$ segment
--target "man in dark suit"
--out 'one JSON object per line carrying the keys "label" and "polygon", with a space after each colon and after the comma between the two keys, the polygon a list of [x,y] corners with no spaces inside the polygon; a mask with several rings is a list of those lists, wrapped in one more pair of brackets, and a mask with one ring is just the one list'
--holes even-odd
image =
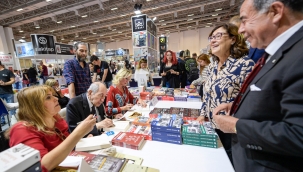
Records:
{"label": "man in dark suit", "polygon": [[[224,111],[228,112],[232,107],[231,116],[225,115],[214,115],[213,117],[219,129],[226,133],[233,133],[232,145],[233,159],[235,170],[240,172],[253,171],[302,171],[303,153],[303,72],[302,68],[303,60],[303,0],[245,0],[242,5],[240,11],[240,15],[242,22],[239,30],[250,43],[252,47],[264,49],[269,56],[264,65],[248,85],[239,102],[231,106],[231,104],[221,104],[214,110],[214,114],[220,114],[217,112]],[[232,108],[238,106],[238,108]]]}
{"label": "man in dark suit", "polygon": [[96,114],[96,118],[97,122],[94,128],[89,134],[88,136],[96,136],[101,134],[101,129],[111,127],[113,124],[112,120],[107,118],[105,112],[103,103],[107,92],[106,86],[102,83],[98,82],[95,82],[91,84],[86,93],[81,94],[70,100],[67,106],[66,120],[69,127],[70,132],[72,132],[76,127],[78,123],[84,120],[88,116],[91,114]]}

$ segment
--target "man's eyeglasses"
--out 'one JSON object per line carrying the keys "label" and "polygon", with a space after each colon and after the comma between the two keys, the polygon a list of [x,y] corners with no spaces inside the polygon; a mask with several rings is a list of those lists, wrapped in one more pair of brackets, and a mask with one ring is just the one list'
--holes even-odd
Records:
{"label": "man's eyeglasses", "polygon": [[215,35],[209,37],[208,40],[210,43],[213,39],[216,40],[220,40],[223,34],[227,34],[228,33],[224,33],[220,32]]}

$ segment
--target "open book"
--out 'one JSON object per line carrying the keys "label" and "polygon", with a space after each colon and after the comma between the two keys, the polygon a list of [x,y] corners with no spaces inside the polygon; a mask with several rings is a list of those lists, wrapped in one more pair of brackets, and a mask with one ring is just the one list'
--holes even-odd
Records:
{"label": "open book", "polygon": [[111,147],[111,145],[108,138],[106,137],[109,137],[105,134],[103,134],[99,136],[90,137],[86,138],[82,138],[77,144],[75,150],[78,151],[88,151],[100,149]]}

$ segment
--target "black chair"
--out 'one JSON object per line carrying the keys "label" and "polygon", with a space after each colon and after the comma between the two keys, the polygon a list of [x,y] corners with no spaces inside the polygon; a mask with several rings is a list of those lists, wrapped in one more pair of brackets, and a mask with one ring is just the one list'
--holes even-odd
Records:
{"label": "black chair", "polygon": [[5,129],[4,131],[0,131],[0,152],[1,152],[9,148],[10,148],[9,145],[9,140],[5,138],[4,134],[6,131]]}

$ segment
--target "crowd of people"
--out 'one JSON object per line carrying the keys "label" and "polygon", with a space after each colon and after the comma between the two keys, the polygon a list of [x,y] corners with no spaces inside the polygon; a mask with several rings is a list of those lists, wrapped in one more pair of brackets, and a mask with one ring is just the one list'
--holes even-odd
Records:
{"label": "crowd of people", "polygon": [[[202,123],[207,119],[213,124],[227,154],[236,171],[301,171],[301,165],[303,146],[303,120],[302,116],[303,102],[303,71],[300,66],[303,61],[303,0],[274,0],[270,1],[260,0],[244,0],[240,10],[240,16],[233,17],[230,22],[216,26],[209,34],[208,40],[210,45],[210,50],[208,54],[190,54],[189,50],[180,51],[178,59],[176,52],[170,51],[165,52],[163,61],[161,62],[159,74],[162,78],[161,86],[171,88],[183,88],[188,85],[200,86],[200,93],[202,100],[201,113],[197,120]],[[46,85],[38,86],[31,86],[20,91],[17,96],[19,107],[18,115],[19,121],[6,133],[10,140],[10,147],[22,142],[40,151],[43,170],[48,171],[57,166],[68,154],[82,137],[89,137],[100,135],[104,129],[113,125],[112,119],[120,119],[126,111],[130,110],[134,104],[147,105],[144,101],[133,96],[128,90],[127,86],[132,76],[132,70],[127,66],[118,70],[113,62],[108,63],[100,60],[97,56],[91,56],[90,63],[86,62],[87,48],[85,43],[76,43],[74,47],[75,57],[64,64],[63,75],[67,82],[69,90],[69,99],[63,95],[57,81],[48,77],[44,77],[48,68],[42,64],[41,72]],[[16,81],[20,82],[21,75],[18,71],[12,72],[4,68],[0,62],[0,96],[10,102],[12,91],[12,86]],[[146,78],[146,85],[155,85],[148,69],[146,59],[141,59],[134,74],[135,81],[142,73]],[[60,117],[58,113],[62,107],[66,107],[66,121]],[[32,81],[29,71],[25,71],[22,78]]]}

